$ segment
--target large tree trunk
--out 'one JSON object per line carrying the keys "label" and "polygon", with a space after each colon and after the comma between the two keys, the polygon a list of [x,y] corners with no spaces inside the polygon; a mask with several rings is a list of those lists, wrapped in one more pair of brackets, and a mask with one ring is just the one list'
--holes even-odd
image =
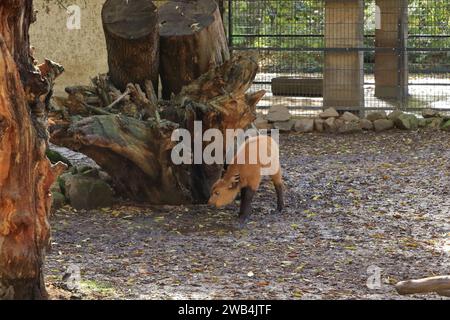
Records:
{"label": "large tree trunk", "polygon": [[108,0],[104,5],[102,11],[102,18],[108,53],[109,75],[112,82],[115,86],[121,90],[125,90],[128,83],[139,84],[142,88],[147,80],[151,80],[156,89],[158,85],[159,53],[159,29],[157,8],[150,0]]}
{"label": "large tree trunk", "polygon": [[169,100],[172,94],[178,94],[185,85],[189,84],[213,67],[221,64],[229,59],[229,50],[219,7],[214,0],[187,0],[183,1],[169,1],[160,8],[160,22],[161,28],[160,32],[161,58],[160,75],[161,75],[163,98]]}
{"label": "large tree trunk", "polygon": [[52,167],[45,154],[47,145],[46,102],[54,80],[60,70],[50,70],[46,78],[34,65],[29,52],[29,44],[28,29],[33,20],[32,0],[3,0],[0,4],[0,299],[43,299],[47,297],[42,272],[45,251],[49,238],[49,229],[48,216],[50,211],[51,197],[49,190],[52,183],[63,167],[59,165]]}
{"label": "large tree trunk", "polygon": [[258,68],[257,60],[250,54],[236,56],[219,67],[214,68],[188,86],[184,87],[181,93],[168,102],[160,101],[156,113],[146,120],[142,119],[141,112],[132,113],[125,117],[123,110],[136,110],[145,109],[144,105],[155,105],[151,88],[147,88],[147,94],[130,87],[134,93],[129,98],[117,103],[116,108],[107,111],[112,114],[104,114],[104,110],[91,109],[91,115],[76,123],[69,123],[65,120],[57,122],[52,134],[52,142],[77,150],[90,156],[112,176],[117,192],[127,198],[157,204],[204,203],[209,196],[210,187],[220,177],[222,166],[175,165],[171,159],[171,152],[176,143],[171,140],[172,132],[177,128],[185,128],[193,133],[194,121],[201,121],[204,129],[216,128],[223,132],[227,129],[239,129],[248,127],[256,117],[256,105],[263,95],[263,91],[250,94],[246,93],[252,84]]}

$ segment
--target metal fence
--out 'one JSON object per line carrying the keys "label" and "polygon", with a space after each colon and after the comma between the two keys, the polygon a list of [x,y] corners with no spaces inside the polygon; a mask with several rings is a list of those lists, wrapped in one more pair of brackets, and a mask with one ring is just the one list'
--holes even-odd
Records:
{"label": "metal fence", "polygon": [[287,105],[295,115],[314,115],[325,107],[332,106],[342,110],[354,110],[359,111],[400,109],[418,113],[424,108],[432,108],[445,112],[450,111],[450,1],[445,0],[261,0],[224,0],[224,18],[231,49],[235,51],[257,50],[260,54],[260,70],[252,90],[265,89],[268,93],[258,106],[263,111],[274,105]]}

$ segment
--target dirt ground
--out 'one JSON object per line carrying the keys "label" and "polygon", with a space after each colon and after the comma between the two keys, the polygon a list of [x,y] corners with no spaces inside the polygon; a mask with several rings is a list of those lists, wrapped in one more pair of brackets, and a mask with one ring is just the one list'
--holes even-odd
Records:
{"label": "dirt ground", "polygon": [[[450,134],[443,132],[392,132],[382,134],[368,133],[349,135],[287,135],[280,138],[288,208],[280,215],[270,214],[276,203],[273,187],[267,182],[263,184],[254,203],[254,213],[248,226],[242,229],[238,227],[236,204],[222,210],[212,209],[205,206],[175,207],[136,206],[124,203],[113,208],[80,213],[66,206],[52,216],[53,235],[52,252],[47,256],[46,275],[53,298],[72,299],[400,299],[392,286],[399,280],[450,273]],[[62,277],[69,266],[79,267],[81,272],[80,290],[66,291]],[[379,270],[382,282],[369,289],[367,282],[376,278]],[[414,298],[444,299],[434,295],[407,297]]]}

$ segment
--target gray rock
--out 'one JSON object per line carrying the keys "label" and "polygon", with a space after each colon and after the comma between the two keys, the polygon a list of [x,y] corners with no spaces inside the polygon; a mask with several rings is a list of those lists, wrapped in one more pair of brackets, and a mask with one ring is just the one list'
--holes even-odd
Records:
{"label": "gray rock", "polygon": [[66,199],[64,195],[62,193],[58,192],[52,192],[52,211],[55,211],[63,207],[66,203]]}
{"label": "gray rock", "polygon": [[314,131],[314,119],[312,118],[304,118],[296,121],[294,127],[295,131],[303,133],[309,133]]}
{"label": "gray rock", "polygon": [[421,128],[425,128],[427,125],[427,120],[423,118],[418,118],[418,127]]}
{"label": "gray rock", "polygon": [[392,112],[388,115],[388,119],[389,119],[395,122],[398,118],[400,116],[405,113],[403,113],[403,112],[399,110],[396,110]]}
{"label": "gray rock", "polygon": [[100,179],[108,184],[111,184],[113,182],[112,178],[107,172],[100,170],[98,174],[98,176]]}
{"label": "gray rock", "polygon": [[258,117],[255,121],[254,123],[256,128],[259,130],[269,130],[273,128],[272,124],[270,124],[268,120],[262,117]]}
{"label": "gray rock", "polygon": [[418,120],[416,116],[411,114],[401,114],[394,122],[397,127],[398,128],[404,130],[417,130],[418,128]]}
{"label": "gray rock", "polygon": [[336,118],[332,117],[327,119],[326,119],[323,124],[324,128],[324,131],[329,132],[335,132],[336,130]]}
{"label": "gray rock", "polygon": [[442,118],[426,118],[428,119],[424,119],[426,123],[426,127],[432,129],[440,129],[444,121]]}
{"label": "gray rock", "polygon": [[53,193],[57,193],[55,192],[62,193],[62,191],[60,185],[58,181],[54,182],[50,188],[50,192]]}
{"label": "gray rock", "polygon": [[361,119],[361,120],[360,124],[362,129],[368,131],[370,131],[374,129],[374,127],[373,122],[367,119]]}
{"label": "gray rock", "polygon": [[332,117],[333,118],[328,118],[324,123],[324,130],[329,133],[333,133],[338,132],[340,127],[344,125],[345,122],[343,120]]}
{"label": "gray rock", "polygon": [[57,182],[60,188],[60,192],[64,194],[66,194],[65,185],[67,180],[72,177],[72,173],[70,172],[65,172],[58,177]]}
{"label": "gray rock", "polygon": [[289,132],[293,130],[295,123],[295,121],[291,120],[290,121],[276,122],[273,124],[275,129],[279,130],[281,132]]}
{"label": "gray rock", "polygon": [[392,129],[394,128],[394,121],[389,119],[380,119],[373,122],[374,128],[376,132],[379,132]]}
{"label": "gray rock", "polygon": [[285,106],[277,105],[279,106],[274,106],[270,108],[269,112],[266,118],[269,122],[283,122],[288,121],[291,119],[291,115],[287,107]]}
{"label": "gray rock", "polygon": [[346,122],[349,122],[354,121],[359,122],[360,120],[360,118],[354,114],[350,112],[346,112],[339,118]]}
{"label": "gray rock", "polygon": [[319,114],[319,117],[323,119],[334,118],[335,118],[339,117],[339,113],[333,108],[328,108],[323,112]]}
{"label": "gray rock", "polygon": [[387,119],[388,117],[385,111],[375,111],[377,112],[372,112],[367,115],[366,119],[373,122],[374,121],[382,119]]}
{"label": "gray rock", "polygon": [[342,125],[338,127],[338,132],[341,133],[345,134],[348,133],[353,133],[360,132],[363,130],[359,121],[347,121],[342,124]]}
{"label": "gray rock", "polygon": [[316,131],[321,133],[324,132],[324,120],[320,118],[316,118],[315,120],[314,118],[314,128]]}
{"label": "gray rock", "polygon": [[422,113],[423,118],[435,118],[440,117],[440,115],[438,111],[428,108],[423,110]]}
{"label": "gray rock", "polygon": [[450,120],[447,120],[442,126],[441,128],[442,130],[450,132]]}
{"label": "gray rock", "polygon": [[88,209],[86,210],[113,206],[113,191],[109,185],[102,180],[79,174],[69,177],[65,179],[65,195],[68,199],[72,207],[79,210],[82,209]]}

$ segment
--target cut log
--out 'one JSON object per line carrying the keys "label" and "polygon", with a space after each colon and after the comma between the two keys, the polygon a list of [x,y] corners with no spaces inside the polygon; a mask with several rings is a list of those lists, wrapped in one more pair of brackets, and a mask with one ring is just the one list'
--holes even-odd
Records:
{"label": "cut log", "polygon": [[102,11],[102,20],[107,46],[108,55],[109,75],[112,82],[116,87],[123,91],[126,87],[128,83],[138,84],[143,88],[146,80],[151,80],[155,89],[158,89],[159,47],[159,34],[158,15],[156,6],[150,0],[108,0],[104,5]]}
{"label": "cut log", "polygon": [[52,167],[46,156],[47,138],[47,104],[55,77],[61,72],[61,67],[48,60],[45,64],[45,73],[34,65],[30,50],[28,31],[33,19],[32,0],[9,0],[0,2],[0,299],[43,299],[47,298],[42,271],[46,248],[49,242],[50,230],[48,219],[51,202],[50,186],[65,167],[62,163]]}
{"label": "cut log", "polygon": [[[150,85],[146,87],[146,95],[136,87],[129,85],[129,90],[133,91],[131,98],[136,104],[145,106],[149,119],[125,117],[123,111],[116,115],[89,116],[80,121],[68,124],[57,124],[52,131],[52,142],[81,152],[91,157],[112,177],[117,193],[132,200],[157,204],[168,204],[205,203],[209,197],[210,189],[220,176],[222,169],[222,165],[175,165],[171,158],[172,149],[177,143],[171,140],[172,132],[178,128],[187,128],[193,136],[194,121],[201,121],[204,129],[217,128],[223,132],[227,129],[245,129],[256,119],[256,105],[266,92],[247,93],[257,72],[258,66],[256,59],[250,54],[242,54],[234,57],[221,66],[214,68],[183,89],[181,93],[170,101],[160,101],[157,105]],[[119,102],[117,106],[127,107],[128,103]]]}
{"label": "cut log", "polygon": [[433,277],[415,280],[411,280],[400,282],[395,286],[398,293],[402,295],[416,294],[425,293],[430,293],[434,292],[440,294],[447,297],[450,293],[450,276],[436,276],[438,277]]}
{"label": "cut log", "polygon": [[226,37],[219,8],[215,0],[201,0],[195,1],[188,0],[184,1],[169,1],[160,8],[160,52],[161,58],[160,73],[162,84],[162,94],[164,99],[169,100],[172,94],[178,94],[184,86],[189,84],[213,67],[223,64],[230,56]]}

